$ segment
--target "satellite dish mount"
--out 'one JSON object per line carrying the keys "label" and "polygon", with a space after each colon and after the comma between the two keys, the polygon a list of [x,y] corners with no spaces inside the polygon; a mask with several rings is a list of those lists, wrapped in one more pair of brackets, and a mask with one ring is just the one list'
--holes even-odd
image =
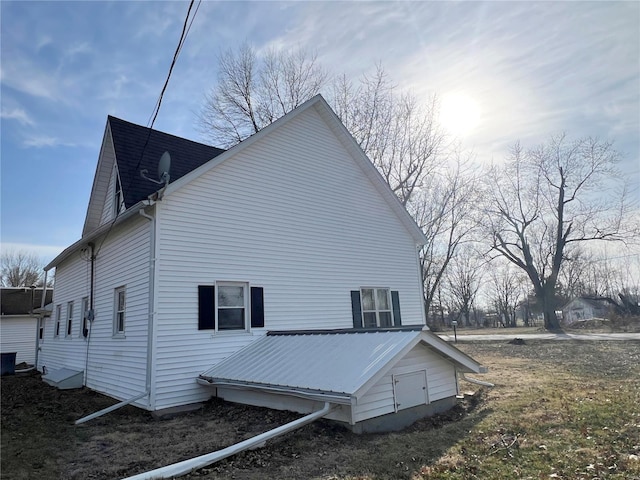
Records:
{"label": "satellite dish mount", "polygon": [[165,189],[167,187],[170,180],[170,174],[169,174],[171,163],[171,158],[169,152],[165,151],[162,155],[158,163],[157,174],[159,180],[156,180],[148,176],[148,170],[144,169],[140,173],[143,178],[152,182],[160,185],[164,184]]}

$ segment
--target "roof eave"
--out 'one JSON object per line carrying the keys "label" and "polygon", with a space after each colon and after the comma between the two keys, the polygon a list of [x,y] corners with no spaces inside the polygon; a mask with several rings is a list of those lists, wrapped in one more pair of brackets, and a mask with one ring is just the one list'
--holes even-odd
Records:
{"label": "roof eave", "polygon": [[85,246],[90,242],[105,234],[114,227],[121,224],[138,213],[137,212],[142,208],[150,205],[150,200],[143,200],[134,205],[118,216],[114,220],[104,224],[94,230],[89,234],[83,237],[68,247],[64,250],[48,264],[42,269],[47,271],[55,267],[75,253],[76,251]]}
{"label": "roof eave", "polygon": [[352,405],[352,395],[345,393],[307,389],[293,387],[246,382],[235,380],[206,377],[201,375],[197,378],[197,382],[202,385],[227,388],[239,390],[244,390],[257,391],[274,394],[293,396],[310,400],[328,402],[339,404]]}
{"label": "roof eave", "polygon": [[458,368],[460,370],[466,373],[486,373],[488,370],[474,359],[442,339],[437,335],[427,330],[423,330],[420,340],[424,343],[440,352],[452,361]]}

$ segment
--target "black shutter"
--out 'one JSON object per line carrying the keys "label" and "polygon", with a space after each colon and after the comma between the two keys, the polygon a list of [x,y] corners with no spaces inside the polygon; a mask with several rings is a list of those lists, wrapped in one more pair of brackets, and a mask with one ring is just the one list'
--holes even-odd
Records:
{"label": "black shutter", "polygon": [[353,318],[353,327],[357,329],[362,329],[363,327],[362,315],[361,302],[360,291],[358,290],[356,291],[351,291],[352,314]]}
{"label": "black shutter", "polygon": [[211,329],[215,329],[215,287],[213,286],[200,285],[198,288],[198,306],[199,304],[198,327],[199,330]]}
{"label": "black shutter", "polygon": [[264,310],[263,291],[263,287],[251,287],[251,327],[264,327]]}
{"label": "black shutter", "polygon": [[391,291],[392,304],[394,321],[394,326],[401,326],[402,324],[401,319],[399,299],[399,291]]}

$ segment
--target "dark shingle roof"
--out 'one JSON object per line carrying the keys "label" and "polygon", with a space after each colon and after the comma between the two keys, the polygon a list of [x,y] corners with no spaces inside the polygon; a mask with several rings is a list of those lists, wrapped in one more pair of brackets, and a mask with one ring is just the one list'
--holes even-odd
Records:
{"label": "dark shingle roof", "polygon": [[[25,315],[31,313],[32,308],[35,309],[41,307],[42,292],[42,288],[35,288],[33,294],[33,304],[31,303],[32,297],[31,287],[10,287],[0,289],[0,310],[3,315]],[[53,289],[49,288],[46,291],[45,305],[52,301]]]}
{"label": "dark shingle roof", "polygon": [[[140,175],[141,170],[148,169],[148,177],[156,179],[158,161],[164,152],[168,151],[171,157],[170,182],[173,182],[225,151],[224,150],[137,125],[114,117],[108,116],[125,203],[127,208],[144,199],[162,187],[144,179]],[[146,148],[147,137],[149,138]],[[141,159],[143,148],[144,154]]]}

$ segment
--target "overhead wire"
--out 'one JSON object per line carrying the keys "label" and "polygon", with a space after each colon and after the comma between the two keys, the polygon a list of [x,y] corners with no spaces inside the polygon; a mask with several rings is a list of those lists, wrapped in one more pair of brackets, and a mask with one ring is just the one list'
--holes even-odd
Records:
{"label": "overhead wire", "polygon": [[[191,0],[187,12],[183,25],[179,41],[175,51],[173,57],[168,73],[163,86],[150,117],[150,125],[147,121],[148,132],[139,158],[133,172],[137,171],[140,166],[149,142],[153,127],[161,106],[163,98],[165,93],[175,65],[192,25],[201,4],[202,0],[199,1],[192,17],[191,11],[196,0]],[[97,257],[104,243],[108,237],[117,219],[120,212],[116,211],[109,227],[102,239],[93,256],[94,260]],[[122,194],[131,187],[135,175],[131,175],[125,189],[121,189]]]}

